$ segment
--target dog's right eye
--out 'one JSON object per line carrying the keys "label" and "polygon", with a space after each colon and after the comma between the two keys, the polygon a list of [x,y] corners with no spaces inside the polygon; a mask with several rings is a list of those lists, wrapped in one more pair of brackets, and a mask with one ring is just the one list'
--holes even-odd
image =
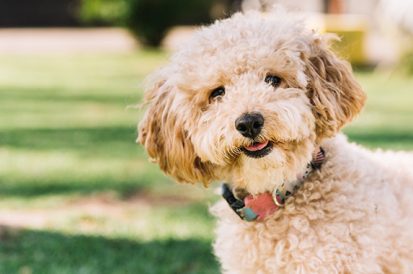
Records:
{"label": "dog's right eye", "polygon": [[267,75],[265,78],[265,82],[271,85],[275,88],[277,88],[281,83],[281,78],[277,77],[279,76],[271,75]]}
{"label": "dog's right eye", "polygon": [[210,100],[219,97],[223,96],[225,93],[225,88],[223,86],[219,86],[221,87],[216,88],[211,92],[210,97],[209,95]]}

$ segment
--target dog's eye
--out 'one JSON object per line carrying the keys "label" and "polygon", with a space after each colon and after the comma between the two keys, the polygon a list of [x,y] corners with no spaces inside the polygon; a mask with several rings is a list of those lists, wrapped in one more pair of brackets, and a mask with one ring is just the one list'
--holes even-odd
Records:
{"label": "dog's eye", "polygon": [[212,99],[222,96],[225,94],[225,88],[222,86],[219,87],[214,89],[210,95],[210,97],[208,98]]}
{"label": "dog's eye", "polygon": [[281,83],[281,78],[278,77],[274,75],[267,75],[265,78],[265,82],[273,86],[274,87],[278,87]]}

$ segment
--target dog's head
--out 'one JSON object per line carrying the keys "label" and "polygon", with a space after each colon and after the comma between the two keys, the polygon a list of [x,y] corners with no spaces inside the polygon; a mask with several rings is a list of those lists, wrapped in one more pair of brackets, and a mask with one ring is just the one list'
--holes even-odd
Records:
{"label": "dog's head", "polygon": [[306,29],[301,21],[293,20],[290,15],[281,11],[267,16],[254,12],[238,14],[200,30],[188,45],[173,56],[170,63],[153,75],[146,90],[145,98],[148,108],[139,126],[139,142],[144,145],[149,154],[166,173],[183,182],[202,182],[206,184],[213,180],[228,180],[252,193],[271,189],[279,180],[292,179],[308,163],[315,147],[325,138],[333,136],[360,111],[364,103],[365,96],[352,74],[349,64],[336,56],[329,48],[329,36],[322,36]]}

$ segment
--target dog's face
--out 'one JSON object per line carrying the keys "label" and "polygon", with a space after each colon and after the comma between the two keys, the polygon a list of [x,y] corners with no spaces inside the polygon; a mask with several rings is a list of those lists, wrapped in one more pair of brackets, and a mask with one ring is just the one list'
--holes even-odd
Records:
{"label": "dog's face", "polygon": [[310,160],[313,151],[323,138],[331,137],[362,108],[365,97],[360,87],[356,82],[347,63],[338,59],[328,48],[328,39],[305,29],[300,21],[293,20],[289,14],[280,12],[264,16],[258,13],[238,14],[199,31],[188,45],[173,56],[170,64],[153,75],[146,92],[147,111],[139,127],[139,142],[143,144],[150,155],[166,173],[171,175],[179,181],[192,182],[200,181],[206,184],[212,180],[226,180],[253,193],[269,190],[282,181],[294,179]]}

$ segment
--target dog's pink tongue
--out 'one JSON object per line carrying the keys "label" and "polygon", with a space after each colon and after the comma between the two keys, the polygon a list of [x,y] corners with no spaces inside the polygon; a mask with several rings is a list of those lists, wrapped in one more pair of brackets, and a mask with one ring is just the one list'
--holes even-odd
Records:
{"label": "dog's pink tongue", "polygon": [[254,143],[254,144],[250,146],[246,146],[245,149],[249,151],[257,151],[261,150],[267,146],[268,145],[268,141],[264,141],[266,142],[258,143]]}

